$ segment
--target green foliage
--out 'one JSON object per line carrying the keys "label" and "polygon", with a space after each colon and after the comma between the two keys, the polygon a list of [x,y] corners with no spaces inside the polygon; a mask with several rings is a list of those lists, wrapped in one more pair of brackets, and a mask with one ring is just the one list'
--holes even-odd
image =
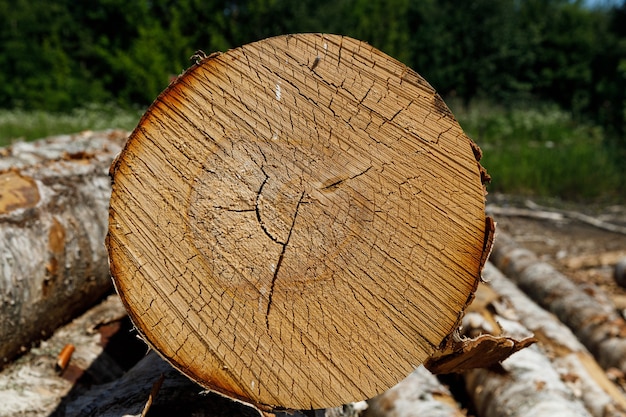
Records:
{"label": "green foliage", "polygon": [[[550,163],[565,158],[574,161],[595,149],[595,156],[576,163],[578,171],[594,182],[605,159],[626,178],[626,164],[613,161],[626,161],[626,1],[619,7],[589,9],[582,0],[419,0],[152,0],[148,1],[96,0],[92,1],[54,0],[35,2],[24,0],[0,0],[0,108],[67,113],[94,103],[114,103],[120,107],[147,106],[167,85],[170,78],[190,66],[189,58],[198,48],[208,52],[223,50],[274,35],[299,32],[343,33],[366,41],[416,69],[446,98],[458,98],[463,105],[485,100],[503,104],[489,109],[493,117],[486,115],[479,128],[487,132],[496,125],[506,134],[507,145],[494,148],[505,157],[504,149],[515,148],[518,155],[527,155],[516,164],[542,163],[532,155],[541,154],[550,173],[528,174],[528,187],[538,187],[560,176],[563,189],[550,191],[569,195],[576,186],[567,184],[577,172],[566,172],[560,164]],[[541,110],[550,114],[561,110],[570,120],[559,127],[539,121],[531,134],[518,126],[521,118],[529,118],[530,110],[506,110],[512,103],[524,101],[557,103],[558,107]],[[600,125],[601,130],[584,133],[590,121]],[[536,147],[533,143],[555,143],[554,148]],[[504,165],[493,173],[496,178],[507,169]],[[529,139],[533,136],[555,136],[550,139]],[[498,179],[503,188],[507,181],[503,176]],[[557,135],[565,135],[571,143]]]}
{"label": "green foliage", "polygon": [[110,105],[91,105],[80,108],[76,108],[69,112],[60,113],[41,110],[28,111],[16,109],[12,110],[0,109],[0,146],[6,146],[17,140],[32,140],[59,134],[65,134],[78,132],[86,130],[102,130],[116,128],[131,131],[137,124],[144,110],[129,110]]}
{"label": "green foliage", "polygon": [[458,103],[452,107],[466,133],[476,141],[485,153],[482,162],[494,179],[489,189],[493,191],[564,198],[572,200],[624,200],[624,195],[619,193],[626,185],[620,162],[603,143],[604,132],[600,127],[575,121],[570,113],[559,109],[556,105],[536,104],[531,107],[519,105],[506,109],[482,102],[466,108]]}
{"label": "green foliage", "polygon": [[586,9],[580,1],[556,0],[478,0],[469,2],[456,0],[297,0],[159,0],[147,1],[99,0],[91,2],[56,0],[35,3],[24,0],[0,0],[0,15],[6,16],[6,24],[0,25],[0,97],[3,106],[65,110],[91,102],[113,100],[122,104],[149,104],[167,84],[170,75],[179,73],[189,65],[188,57],[198,48],[206,51],[223,50],[266,37],[286,33],[316,31],[346,34],[369,42],[421,72],[444,96],[457,95],[466,102],[481,97],[502,100],[524,97],[546,98],[572,110],[575,114],[592,116],[622,132],[624,127],[626,40],[626,6],[613,9]]}

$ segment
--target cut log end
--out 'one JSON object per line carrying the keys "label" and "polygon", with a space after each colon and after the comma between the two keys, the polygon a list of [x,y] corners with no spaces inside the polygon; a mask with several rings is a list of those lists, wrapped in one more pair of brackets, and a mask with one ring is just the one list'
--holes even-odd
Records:
{"label": "cut log end", "polygon": [[363,42],[335,35],[307,34],[271,38],[201,60],[173,82],[150,107],[112,167],[113,186],[107,243],[115,285],[135,324],[148,342],[177,368],[203,386],[266,408],[319,409],[372,397],[397,383],[427,359],[457,327],[463,311],[472,298],[491,241],[493,222],[486,221],[483,185],[486,177],[477,161],[480,154],[431,86],[415,72]]}

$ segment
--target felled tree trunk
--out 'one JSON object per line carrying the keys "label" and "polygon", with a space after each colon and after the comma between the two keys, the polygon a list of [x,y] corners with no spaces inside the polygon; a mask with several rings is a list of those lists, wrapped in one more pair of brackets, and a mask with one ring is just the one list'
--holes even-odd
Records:
{"label": "felled tree trunk", "polygon": [[461,410],[457,402],[448,389],[429,371],[425,367],[420,366],[404,380],[384,393],[368,401],[369,406],[364,414],[364,417],[418,417],[422,416],[437,417],[462,417],[467,415]]}
{"label": "felled tree trunk", "polygon": [[478,415],[482,417],[499,417],[504,415],[512,417],[532,416],[537,417],[591,417],[590,413],[563,382],[543,352],[536,346],[532,346],[513,355],[501,364],[505,372],[491,372],[485,369],[477,369],[467,372],[466,381],[468,391],[473,398]]}
{"label": "felled tree trunk", "polygon": [[[534,345],[514,353],[497,367],[472,369],[464,373],[467,391],[476,409],[477,415],[482,417],[517,416],[552,417],[557,416],[577,416],[582,417],[591,416],[580,400],[563,380],[549,359],[542,347]],[[503,309],[508,318],[492,312],[507,300],[501,299],[487,286],[482,285],[478,290],[476,303],[472,304],[470,312],[463,319],[463,330],[471,335],[475,333],[488,333],[494,335],[507,335],[518,338],[526,337],[531,333],[511,316],[511,312]]]}
{"label": "felled tree trunk", "polygon": [[18,354],[28,349],[32,343],[50,335],[54,329],[90,306],[111,288],[104,238],[107,228],[107,210],[110,194],[110,181],[107,171],[114,156],[119,152],[127,136],[125,132],[112,131],[100,133],[86,132],[78,135],[54,137],[48,140],[29,143],[18,143],[0,150],[0,367]]}
{"label": "felled tree trunk", "polygon": [[540,307],[529,298],[491,263],[487,263],[482,275],[489,285],[499,296],[490,303],[490,309],[497,311],[500,315],[518,319],[539,340],[539,344],[546,353],[562,381],[571,388],[576,397],[580,398],[592,415],[596,417],[621,416],[626,415],[626,397],[608,378],[606,374],[593,357],[574,335],[569,328],[559,321],[556,317]]}
{"label": "felled tree trunk", "polygon": [[[52,416],[62,417],[140,417],[148,402],[149,397],[153,396],[148,407],[150,416],[191,415],[199,417],[239,416],[244,417],[261,417],[268,415],[249,405],[206,391],[172,367],[154,352],[151,352],[118,380],[99,386],[67,403]],[[357,417],[361,414],[350,405],[326,410],[316,410],[315,415],[321,417]],[[281,413],[276,413],[275,417],[306,417],[299,412]]]}
{"label": "felled tree trunk", "polygon": [[265,408],[318,409],[370,398],[396,384],[449,340],[473,294],[490,245],[491,225],[485,218],[483,183],[488,177],[479,164],[480,150],[469,140],[439,96],[420,75],[363,42],[335,35],[307,34],[272,38],[204,58],[173,82],[147,112],[114,165],[108,243],[114,282],[136,326],[150,344],[176,367],[203,386]]}
{"label": "felled tree trunk", "polygon": [[504,233],[499,233],[492,255],[493,262],[497,266],[535,301],[554,314],[574,332],[578,338],[594,355],[604,368],[615,367],[626,373],[626,323],[622,317],[618,315],[613,306],[607,302],[600,302],[546,262],[541,262],[534,253],[521,247],[512,239]]}
{"label": "felled tree trunk", "polygon": [[[100,384],[115,380],[123,375],[124,370],[106,351],[111,340],[109,329],[115,329],[119,320],[126,317],[126,313],[117,295],[111,295],[68,324],[57,329],[52,336],[17,360],[10,363],[0,372],[0,417],[48,417],[52,415],[65,416],[65,402],[85,392],[88,386]],[[72,345],[74,349],[62,371],[58,365],[58,358],[64,347]],[[86,383],[77,382],[81,377]]]}
{"label": "felled tree trunk", "polygon": [[[67,417],[112,417],[127,416],[140,417],[152,392],[153,398],[150,408],[150,415],[164,416],[169,415],[192,415],[202,417],[213,417],[223,415],[235,415],[245,417],[261,417],[260,412],[243,404],[220,398],[213,394],[201,394],[202,388],[178,372],[154,352],[150,353],[122,377],[107,384],[96,387],[92,390],[68,403],[55,415]],[[156,391],[152,391],[153,387],[162,377],[162,382]]]}

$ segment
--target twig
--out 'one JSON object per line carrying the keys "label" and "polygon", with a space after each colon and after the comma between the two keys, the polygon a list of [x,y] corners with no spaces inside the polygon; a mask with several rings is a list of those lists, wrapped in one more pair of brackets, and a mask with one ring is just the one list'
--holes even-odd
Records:
{"label": "twig", "polygon": [[[591,216],[586,215],[582,213],[571,211],[555,209],[548,209],[553,212],[561,214],[566,217],[574,219],[593,226],[600,229],[612,232],[626,235],[626,227],[608,223]],[[524,204],[529,208],[535,210],[546,210],[546,208],[535,203],[533,201],[527,200]]]}
{"label": "twig", "polygon": [[594,217],[577,212],[544,207],[537,204],[529,200],[525,202],[527,208],[503,207],[495,206],[490,204],[486,208],[486,213],[498,216],[524,217],[544,220],[561,221],[568,219],[573,219],[606,231],[626,235],[626,227],[606,222]]}
{"label": "twig", "polygon": [[160,389],[163,382],[165,378],[165,374],[161,374],[159,378],[153,385],[147,401],[141,414],[141,417],[146,417],[149,410]]}
{"label": "twig", "polygon": [[488,214],[505,216],[518,217],[525,217],[546,220],[560,221],[565,220],[565,216],[560,213],[544,211],[539,211],[521,208],[511,207],[503,207],[495,206],[490,204],[486,207],[486,211]]}

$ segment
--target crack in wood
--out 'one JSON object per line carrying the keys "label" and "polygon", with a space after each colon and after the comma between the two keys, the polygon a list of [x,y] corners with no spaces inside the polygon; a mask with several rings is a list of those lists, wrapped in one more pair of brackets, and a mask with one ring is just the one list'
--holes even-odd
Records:
{"label": "crack in wood", "polygon": [[363,175],[369,171],[372,167],[373,166],[369,166],[368,168],[361,172],[350,177],[342,179],[340,179],[328,185],[323,186],[320,190],[325,191],[333,190],[339,187],[339,185],[343,184],[343,183],[356,178]]}
{"label": "crack in wood", "polygon": [[259,202],[262,194],[263,189],[269,179],[269,177],[261,166],[261,170],[265,176],[265,177],[261,184],[256,196],[255,205],[255,211],[257,220],[261,228],[266,235],[273,241],[279,244],[283,245],[286,243],[279,241],[276,237],[272,235],[266,227],[262,219],[259,206]]}
{"label": "crack in wood", "polygon": [[257,210],[252,208],[246,209],[241,209],[228,207],[222,206],[213,206],[214,209],[227,211],[230,212],[242,213],[245,212],[252,212]]}
{"label": "crack in wood", "polygon": [[281,243],[282,249],[277,262],[272,279],[269,291],[268,298],[267,308],[266,313],[266,327],[269,332],[269,317],[271,308],[274,289],[280,268],[281,267],[285,252],[293,231],[299,211],[299,208],[303,201],[305,194],[304,190],[301,194],[297,204],[290,229],[285,242]]}

